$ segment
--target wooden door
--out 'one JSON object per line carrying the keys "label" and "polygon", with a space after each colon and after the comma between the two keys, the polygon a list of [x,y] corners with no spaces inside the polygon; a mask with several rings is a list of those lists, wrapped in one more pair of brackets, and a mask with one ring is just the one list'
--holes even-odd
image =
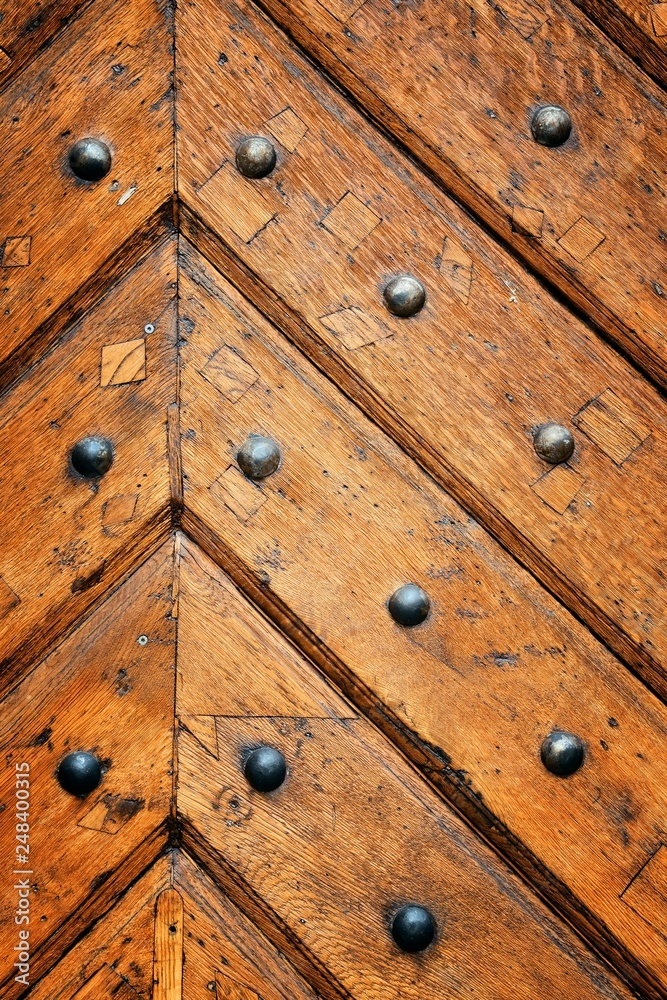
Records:
{"label": "wooden door", "polygon": [[0,0],[0,488],[0,578],[2,906],[0,920],[1,997],[76,1000],[386,1000],[439,998],[613,1000],[667,997],[667,639],[665,542],[667,427],[666,3],[637,0],[261,0]]}

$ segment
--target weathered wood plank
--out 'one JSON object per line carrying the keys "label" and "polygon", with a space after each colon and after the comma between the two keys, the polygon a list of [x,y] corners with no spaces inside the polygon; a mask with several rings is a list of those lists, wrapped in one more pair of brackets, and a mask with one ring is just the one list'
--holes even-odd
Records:
{"label": "weathered wood plank", "polygon": [[[87,281],[98,273],[135,231],[171,199],[173,184],[173,149],[171,70],[172,21],[169,4],[143,0],[131,4],[104,2],[92,4],[25,72],[16,77],[0,98],[3,155],[0,170],[0,305],[4,319],[0,363],[32,337],[41,325]],[[97,183],[76,178],[67,159],[74,143],[85,136],[104,141],[111,152],[111,168]]]}
{"label": "weathered wood plank", "polygon": [[667,7],[662,0],[591,0],[572,0],[591,18],[647,72],[663,87],[667,87]]}
{"label": "weathered wood plank", "polygon": [[[170,487],[167,448],[167,408],[176,398],[175,245],[169,239],[120,283],[0,400],[0,488],[4,497],[0,531],[0,645],[5,685],[31,660],[162,539],[170,524]],[[110,440],[114,451],[113,464],[103,476],[87,480],[73,472],[70,453],[77,442],[93,434]]]}
{"label": "weathered wood plank", "polygon": [[[577,997],[630,997],[628,991],[547,912],[442,803],[380,735],[364,720],[253,719],[219,719],[219,759],[214,759],[185,729],[179,735],[179,807],[185,823],[184,846],[204,859],[225,886],[236,876],[254,898],[273,911],[288,938],[280,948],[297,963],[305,949],[332,979],[332,988],[316,983],[324,995],[419,998],[473,992],[480,997],[514,996],[526,999],[562,991]],[[393,942],[389,926],[400,907],[411,901],[428,908],[436,921],[436,938],[426,952],[406,955]],[[276,746],[287,758],[288,775],[283,787],[267,795],[252,790],[243,776],[242,761],[247,748],[260,744]],[[233,683],[233,676],[220,672],[220,683]],[[247,993],[231,994],[235,1000],[249,1000]],[[235,801],[234,822],[228,817]]]}
{"label": "weathered wood plank", "polygon": [[185,920],[183,1000],[199,1000],[211,993],[213,1000],[315,1000],[315,994],[281,954],[275,949],[258,929],[245,917],[186,854],[177,851],[174,856],[174,883],[183,899]]}
{"label": "weathered wood plank", "polygon": [[[428,167],[457,198],[470,205],[497,235],[597,322],[656,379],[667,385],[667,343],[665,339],[667,280],[664,216],[665,192],[663,139],[667,126],[665,95],[566,0],[517,0],[444,4],[431,0],[386,5],[383,1],[310,3],[306,0],[266,0],[262,5],[380,121]],[[529,126],[534,109],[559,104],[569,111],[574,122],[571,140],[551,150],[535,143]],[[563,243],[564,234],[581,219],[600,233],[597,242],[579,254]],[[231,62],[201,79],[223,78],[227,87],[239,51],[216,35],[210,45],[225,51]],[[536,231],[512,224],[514,210],[533,210],[542,216]],[[228,9],[232,20],[242,24],[247,16],[244,8]],[[257,130],[262,121],[247,117],[240,127]],[[206,4],[200,4],[196,18],[207,18]]]}
{"label": "weathered wood plank", "polygon": [[64,28],[88,6],[91,0],[28,0],[24,3],[19,3],[14,0],[4,0],[0,5],[0,88],[5,86],[9,78],[23,68],[52,37]]}
{"label": "weathered wood plank", "polygon": [[[559,907],[631,974],[634,959],[647,979],[667,978],[667,950],[659,933],[646,925],[621,897],[627,885],[664,839],[667,712],[659,701],[512,561],[457,505],[318,375],[258,313],[194,254],[181,269],[182,421],[185,498],[184,527],[211,551],[284,625],[459,806]],[[187,555],[185,580],[198,567],[200,582],[180,604],[192,631],[202,606],[209,607],[204,635],[214,637],[210,649],[201,638],[186,640],[188,678],[202,677],[201,699],[233,707],[235,698],[210,674],[223,668],[223,637],[235,633],[216,609],[220,601],[196,555]],[[244,512],[221,484],[237,466],[237,450],[251,433],[272,436],[280,445],[283,463],[274,475],[245,485],[257,498]],[[566,781],[547,774],[540,761],[540,743],[554,728],[577,732],[587,745],[583,771]],[[409,581],[419,584],[430,596],[431,615],[413,630],[394,624],[386,605],[395,590]],[[255,375],[245,395],[230,400],[207,376],[210,361],[227,349]],[[241,691],[255,691],[245,680],[249,667],[241,672]],[[237,639],[234,643],[236,665],[245,651]],[[264,677],[271,661],[257,664]],[[207,716],[200,699],[195,713]]]}
{"label": "weathered wood plank", "polygon": [[[102,976],[119,989],[129,990],[128,997],[152,999],[154,917],[156,899],[170,884],[172,877],[172,863],[168,856],[159,859],[117,900],[112,908],[66,953],[49,973],[33,985],[30,996],[43,1000],[83,1000],[86,990],[99,983]],[[104,994],[99,993],[92,1000],[102,1000]]]}
{"label": "weathered wood plank", "polygon": [[154,941],[154,963],[152,1000],[181,1000],[183,991],[184,906],[182,896],[175,888],[167,888],[159,895],[156,902]]}
{"label": "weathered wood plank", "polygon": [[[4,893],[0,904],[1,976],[7,998],[17,996],[25,987],[14,980],[13,951],[17,933],[16,910],[27,913],[31,957],[30,972],[37,979],[139,874],[156,857],[166,842],[172,783],[174,660],[174,624],[169,615],[174,544],[170,540],[58,648],[31,672],[1,701],[0,743],[4,765],[0,779],[0,801],[3,813],[3,856],[19,887]],[[57,774],[66,756],[79,750],[93,755],[102,767],[100,783],[85,795],[71,794],[62,787]],[[27,820],[18,814],[18,799],[29,801]]]}
{"label": "weathered wood plank", "polygon": [[[351,395],[557,594],[661,692],[666,695],[667,627],[663,613],[664,493],[659,472],[666,463],[666,402],[625,362],[555,300],[422,177],[325,84],[287,42],[249,5],[214,9],[204,0],[180,12],[181,51],[198,53],[196,61],[183,61],[179,101],[180,193],[187,207],[182,220],[187,232],[219,266],[227,268],[232,254],[241,263],[233,279]],[[271,117],[288,104],[307,130],[293,154],[276,145],[278,162],[271,176],[250,181],[230,167],[238,141],[250,133],[270,134]],[[552,421],[571,427],[576,439],[570,483],[534,453],[534,429]],[[617,419],[630,446],[609,453],[602,436],[577,427],[580,415],[610,390],[627,417]],[[413,272],[426,286],[426,306],[409,320],[394,316],[385,307],[382,293],[391,276]],[[234,230],[236,206],[241,197],[262,208],[254,237]],[[563,227],[570,249],[578,254],[591,245],[592,229],[574,218]],[[221,238],[208,239],[193,213]],[[646,221],[646,248],[658,214]],[[350,200],[366,208],[350,214]]]}

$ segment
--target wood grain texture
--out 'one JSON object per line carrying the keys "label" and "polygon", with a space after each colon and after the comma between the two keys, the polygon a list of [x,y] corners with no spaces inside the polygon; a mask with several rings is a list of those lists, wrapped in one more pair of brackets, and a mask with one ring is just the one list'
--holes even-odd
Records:
{"label": "wood grain texture", "polygon": [[47,44],[57,33],[61,31],[88,6],[91,0],[29,0],[25,3],[18,3],[11,0],[4,0],[0,5],[0,88],[6,86],[8,80],[27,64],[43,46]]}
{"label": "wood grain texture", "polygon": [[[667,383],[665,319],[667,281],[664,225],[665,189],[662,146],[667,120],[664,93],[648,79],[567,0],[514,0],[445,5],[429,0],[388,6],[380,0],[346,6],[344,15],[331,0],[313,4],[305,0],[266,0],[262,5],[451,191],[471,208],[526,261],[557,286],[567,299],[586,312],[657,380]],[[558,103],[569,110],[574,122],[573,138],[559,149],[546,149],[533,141],[529,123],[535,107]],[[580,260],[564,250],[559,239],[581,217],[596,227],[605,239],[596,250]],[[513,207],[518,206],[543,212],[544,222],[539,238],[511,225]]]}
{"label": "wood grain texture", "polygon": [[183,968],[184,906],[181,894],[175,888],[167,888],[159,895],[156,902],[155,919],[153,989],[152,1000],[181,1000],[183,989]]}
{"label": "wood grain texture", "polygon": [[[31,975],[36,978],[104,909],[157,855],[166,842],[171,790],[175,650],[174,627],[169,615],[174,544],[170,541],[138,570],[104,605],[3,699],[0,717],[0,743],[3,753],[0,799],[7,820],[3,830],[3,852],[7,867],[29,872]],[[100,786],[83,799],[64,792],[56,778],[57,767],[67,753],[83,749],[96,755],[104,767]],[[3,893],[0,914],[3,996],[14,997],[24,988],[13,980],[12,955],[17,929],[14,918],[19,890]],[[29,774],[29,852],[21,862],[24,843],[15,839],[16,765]]]}
{"label": "wood grain texture", "polygon": [[[179,23],[182,51],[201,53],[196,61],[182,61],[179,98],[180,198],[226,243],[243,268],[233,279],[353,397],[564,601],[662,693],[666,693],[667,634],[663,614],[662,526],[664,497],[658,470],[665,464],[666,403],[634,370],[554,300],[482,233],[352,111],[250,5],[227,10],[225,24],[209,22],[213,8],[204,1],[183,10]],[[201,196],[221,161],[229,162],[242,135],[266,132],[265,121],[288,101],[308,129],[293,155],[278,150],[278,166],[268,178],[251,182],[237,174],[232,186],[210,199]],[[571,465],[582,487],[565,496],[559,487],[556,507],[534,486],[551,468],[535,455],[531,437],[538,426],[553,421],[573,426],[577,445]],[[576,429],[579,414],[609,391],[630,416],[623,427],[642,427],[641,436],[621,455],[606,453],[599,437]],[[391,275],[414,272],[427,287],[426,306],[410,321],[392,316],[384,306],[382,292]],[[249,202],[261,197],[273,216],[249,241],[232,228],[239,188]],[[219,266],[227,268],[226,249],[183,212],[185,230]],[[591,245],[592,229],[574,218],[562,230],[571,251],[581,256]],[[381,223],[365,218],[365,238],[357,223],[363,216],[339,208],[351,198],[363,203]],[[217,63],[219,48],[229,50],[227,62]]]}
{"label": "wood grain texture", "polygon": [[[168,5],[149,0],[127,4],[103,2],[91,5],[25,72],[18,75],[0,98],[3,157],[0,172],[0,246],[4,248],[0,268],[0,305],[4,317],[0,362],[31,338],[43,322],[106,264],[126,241],[173,195],[173,161],[171,21]],[[104,140],[112,152],[111,172],[96,184],[76,179],[68,164],[68,152],[77,139],[90,136]],[[18,256],[11,240],[22,240]]]}
{"label": "wood grain texture", "polygon": [[[472,820],[581,927],[631,968],[633,955],[652,982],[667,976],[667,954],[661,934],[646,927],[621,898],[626,885],[666,836],[664,788],[666,712],[658,701],[504,553],[453,501],[334,391],[242,297],[193,254],[181,271],[181,326],[187,333],[181,356],[185,527],[244,582],[247,575],[356,702],[388,731],[400,736],[407,751]],[[252,513],[240,516],[234,497],[217,488],[223,470],[236,468],[236,451],[250,433],[266,434],[279,441],[283,461],[277,473],[259,483],[244,482],[259,498]],[[545,735],[557,728],[578,732],[587,744],[586,768],[566,782],[545,773],[538,752]],[[211,630],[209,612],[202,638],[180,640],[188,652],[181,670],[202,678],[201,692],[223,691],[227,706],[232,696],[209,676],[223,660],[218,629]],[[230,403],[202,373],[224,346],[255,372],[257,378],[243,397]],[[432,616],[416,629],[402,629],[391,621],[385,602],[405,582],[417,582],[431,596]],[[204,607],[219,606],[207,571],[185,546],[184,579],[188,580],[190,637]],[[197,590],[188,579],[198,566]]]}
{"label": "wood grain texture", "polygon": [[572,1],[619,45],[648,73],[663,87],[667,86],[667,8],[662,0],[581,0]]}
{"label": "wood grain texture", "polygon": [[[86,991],[97,985],[103,977],[119,989],[124,989],[128,997],[152,1000],[153,956],[153,940],[156,899],[172,882],[172,863],[170,855],[158,859],[116,902],[114,906],[69,949],[51,971],[32,986],[30,996],[40,1000],[83,1000]],[[99,993],[92,1000],[107,1000],[104,993]]]}
{"label": "wood grain texture", "polygon": [[[272,911],[291,938],[290,958],[304,948],[331,978],[331,988],[316,987],[325,995],[420,998],[473,992],[480,997],[516,996],[524,999],[564,991],[575,997],[629,997],[629,993],[553,919],[463,826],[372,727],[360,720],[234,719],[221,722],[220,752],[217,761],[184,729],[179,736],[179,807],[185,824],[183,841],[188,850],[203,854],[218,879],[228,870],[247,886],[247,891]],[[416,957],[398,951],[388,929],[396,910],[407,902],[417,902],[430,908],[438,927],[435,943]],[[285,785],[269,796],[254,792],[245,781],[240,764],[245,748],[267,742],[286,754],[289,772]],[[222,802],[239,801],[236,821],[230,822]]]}
{"label": "wood grain texture", "polygon": [[210,993],[214,1000],[315,1000],[316,995],[290,964],[185,853],[177,852],[173,856],[174,884],[183,898],[185,920],[183,1000],[199,1000]]}
{"label": "wood grain texture", "polygon": [[[0,400],[0,485],[4,499],[0,531],[0,635],[5,686],[28,659],[33,659],[58,635],[163,538],[170,525],[170,485],[167,446],[167,407],[176,399],[175,245],[169,240],[130,273]],[[87,482],[71,472],[69,454],[76,442],[91,433],[110,438],[114,449],[114,462],[103,478]],[[110,352],[126,353],[130,344],[135,358],[140,344],[143,367],[104,366]]]}

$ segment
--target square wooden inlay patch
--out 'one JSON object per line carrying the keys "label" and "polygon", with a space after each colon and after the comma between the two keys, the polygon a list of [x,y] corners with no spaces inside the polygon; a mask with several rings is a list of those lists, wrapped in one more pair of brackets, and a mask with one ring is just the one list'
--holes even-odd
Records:
{"label": "square wooden inlay patch", "polygon": [[351,192],[347,192],[327,215],[322,220],[323,227],[333,234],[351,250],[355,249],[382,221],[380,217],[363,203],[360,199]]}
{"label": "square wooden inlay patch", "polygon": [[101,371],[100,386],[106,386],[124,384],[144,380],[146,376],[146,356],[144,339],[137,339],[115,344],[106,345],[102,348],[101,357]]}

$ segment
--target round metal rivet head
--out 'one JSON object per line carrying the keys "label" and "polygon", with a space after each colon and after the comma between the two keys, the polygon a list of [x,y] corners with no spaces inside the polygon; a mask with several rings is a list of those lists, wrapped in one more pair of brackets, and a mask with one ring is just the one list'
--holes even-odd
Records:
{"label": "round metal rivet head", "polygon": [[388,604],[388,609],[393,619],[400,625],[408,627],[417,625],[424,621],[429,614],[430,606],[430,600],[427,594],[417,585],[413,583],[409,583],[400,587],[390,598]]}
{"label": "round metal rivet head", "polygon": [[69,151],[69,164],[74,174],[80,179],[91,182],[97,182],[107,174],[111,166],[111,153],[106,144],[99,140],[92,138],[84,138],[77,141]]}
{"label": "round metal rivet head", "polygon": [[394,940],[400,949],[406,952],[418,952],[424,950],[433,940],[435,933],[435,923],[433,917],[427,909],[419,905],[410,904],[402,907],[396,914],[393,921],[391,930]]}
{"label": "round metal rivet head", "polygon": [[396,316],[403,317],[411,317],[420,311],[424,305],[426,298],[426,292],[422,283],[412,275],[400,275],[390,280],[384,290],[383,296],[387,309]]}
{"label": "round metal rivet head", "polygon": [[566,142],[572,131],[572,121],[568,112],[560,106],[546,106],[538,109],[534,114],[531,121],[531,130],[535,141],[545,146],[554,147],[561,145]]}
{"label": "round metal rivet head", "polygon": [[254,179],[263,178],[272,172],[276,164],[276,154],[274,146],[268,139],[258,136],[253,136],[241,142],[236,151],[236,165],[240,173],[246,177]]}
{"label": "round metal rivet head", "polygon": [[564,777],[572,774],[578,770],[584,760],[584,746],[582,740],[577,736],[571,733],[559,731],[555,731],[546,737],[542,744],[541,751],[541,760],[546,769],[555,775]]}
{"label": "round metal rivet head", "polygon": [[102,771],[101,764],[95,756],[85,751],[78,751],[68,754],[61,762],[57,771],[57,778],[62,788],[71,795],[83,797],[98,787],[102,777]]}
{"label": "round metal rivet head", "polygon": [[70,456],[72,466],[79,475],[89,479],[101,477],[108,471],[112,464],[114,455],[111,442],[107,439],[95,436],[84,438],[75,444]]}
{"label": "round metal rivet head", "polygon": [[545,424],[536,431],[533,441],[536,453],[543,460],[552,464],[558,464],[567,461],[572,456],[575,446],[574,437],[568,428],[557,424]]}
{"label": "round metal rivet head", "polygon": [[251,752],[244,764],[244,774],[251,787],[260,792],[269,792],[273,791],[282,785],[287,773],[287,767],[284,755],[274,747],[268,746],[261,746]]}
{"label": "round metal rivet head", "polygon": [[258,435],[251,435],[242,446],[237,454],[237,460],[240,468],[244,475],[253,480],[263,479],[274,473],[279,467],[281,459],[281,453],[278,444],[271,438]]}

